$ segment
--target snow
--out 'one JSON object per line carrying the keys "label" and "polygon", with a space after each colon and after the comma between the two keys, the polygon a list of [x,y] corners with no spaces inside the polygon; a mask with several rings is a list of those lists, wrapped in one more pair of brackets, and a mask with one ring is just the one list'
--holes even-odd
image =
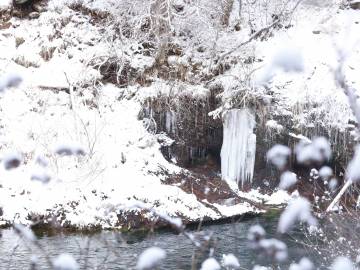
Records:
{"label": "snow", "polygon": [[7,89],[8,88],[12,87],[16,87],[19,86],[22,81],[22,79],[19,75],[15,74],[7,74],[0,76],[0,93]]}
{"label": "snow", "polygon": [[236,255],[229,253],[231,254],[223,254],[222,261],[223,266],[227,268],[234,269],[238,269],[240,268],[240,264],[238,260],[235,256]]}
{"label": "snow", "polygon": [[248,232],[247,239],[249,240],[251,248],[255,248],[254,249],[259,247],[259,241],[265,238],[266,233],[262,226],[257,224],[258,225],[255,225],[251,226]]}
{"label": "snow", "polygon": [[288,205],[281,215],[279,220],[278,227],[278,231],[281,233],[285,233],[289,231],[297,221],[306,222],[310,226],[317,226],[317,221],[311,212],[311,206],[309,201],[304,198],[300,197],[290,201]]}
{"label": "snow", "polygon": [[55,258],[53,262],[54,270],[78,270],[79,268],[79,266],[75,260],[71,255],[67,254],[62,254]]}
{"label": "snow", "polygon": [[221,268],[220,264],[216,261],[217,260],[213,258],[209,258],[205,260],[202,264],[200,270],[220,270]]}
{"label": "snow", "polygon": [[253,268],[253,270],[269,270],[272,268],[263,266],[257,265],[255,265]]}
{"label": "snow", "polygon": [[268,63],[266,67],[263,68],[257,76],[259,76],[254,80],[259,84],[267,84],[275,76],[277,71],[280,70],[286,72],[300,72],[304,70],[304,62],[303,58],[302,51],[293,44],[291,44],[282,47],[276,51],[272,57],[272,60]]}
{"label": "snow", "polygon": [[277,239],[272,238],[270,239],[261,239],[259,242],[258,246],[261,250],[265,252],[266,255],[272,257],[273,260],[280,262],[282,262],[286,260],[288,256],[286,244],[281,241]]}
{"label": "snow", "polygon": [[319,172],[319,176],[325,181],[329,180],[332,175],[333,175],[333,171],[330,167],[326,166],[324,166],[320,168]]}
{"label": "snow", "polygon": [[291,187],[297,183],[297,175],[295,173],[288,171],[287,171],[281,174],[280,181],[279,188],[285,190],[289,189]]}
{"label": "snow", "polygon": [[285,128],[276,121],[274,120],[268,120],[266,123],[266,127],[269,127],[267,128],[272,129],[276,131],[277,132],[279,132],[283,130]]}
{"label": "snow", "polygon": [[29,228],[21,224],[14,224],[13,229],[14,227],[14,230],[28,241],[30,242],[34,242],[36,241],[36,237],[32,230]]}
{"label": "snow", "polygon": [[287,45],[281,48],[277,51],[273,57],[272,62],[272,66],[276,68],[279,68],[286,72],[300,72],[304,70],[304,62],[302,52],[295,44],[287,44]]}
{"label": "snow", "polygon": [[279,190],[275,192],[270,195],[265,202],[265,204],[270,205],[279,205],[287,203],[291,198],[291,196],[287,193],[288,192],[283,190]]}
{"label": "snow", "polygon": [[355,269],[351,260],[345,257],[340,257],[336,258],[331,267],[331,270],[353,270]]}
{"label": "snow", "polygon": [[12,6],[12,2],[14,1],[11,0],[0,0],[0,11],[3,10],[5,10],[11,7]]}
{"label": "snow", "polygon": [[299,163],[304,164],[308,164],[312,162],[324,162],[330,160],[331,156],[331,147],[327,139],[323,137],[319,137],[314,139],[311,143],[308,143],[304,141],[302,141],[296,145],[296,149],[295,149],[297,160]]}
{"label": "snow", "polygon": [[138,261],[136,267],[139,270],[147,270],[152,269],[156,267],[160,264],[162,260],[164,260],[166,256],[166,252],[162,249],[157,247],[150,247],[141,253],[138,259]]}
{"label": "snow", "polygon": [[255,125],[255,118],[252,112],[247,109],[232,109],[226,113],[224,117],[223,138],[223,143],[221,151],[221,167],[222,179],[228,182],[236,182],[242,186],[246,183],[252,181],[255,162],[256,142],[256,136],[253,132]]}
{"label": "snow", "polygon": [[334,178],[332,178],[329,182],[328,184],[329,188],[331,191],[335,191],[338,185],[338,180]]}
{"label": "snow", "polygon": [[287,164],[291,151],[289,147],[282,145],[276,144],[278,145],[273,146],[267,153],[267,160],[271,162],[274,165],[280,170],[283,170]]}
{"label": "snow", "polygon": [[303,258],[298,262],[300,263],[292,263],[289,268],[289,270],[314,270],[315,268],[313,263],[307,258]]}

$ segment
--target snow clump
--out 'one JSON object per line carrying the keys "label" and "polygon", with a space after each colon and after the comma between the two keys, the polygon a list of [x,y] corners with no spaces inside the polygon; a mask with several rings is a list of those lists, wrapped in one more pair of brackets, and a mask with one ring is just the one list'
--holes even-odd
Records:
{"label": "snow clump", "polygon": [[223,254],[223,257],[222,262],[224,267],[232,269],[236,269],[240,268],[240,264],[238,260],[234,255],[230,253],[231,254]]}
{"label": "snow clump", "polygon": [[345,257],[337,257],[331,267],[331,270],[354,270],[354,268],[353,264],[350,259],[349,259]]}
{"label": "snow clump", "polygon": [[259,249],[264,252],[267,256],[271,257],[274,261],[282,262],[286,260],[288,256],[286,244],[279,240],[272,238],[270,239],[262,239],[259,243]]}
{"label": "snow clump", "polygon": [[286,171],[281,175],[280,180],[279,188],[285,190],[289,189],[291,187],[295,184],[297,183],[297,175],[295,173],[288,171]]}
{"label": "snow clump", "polygon": [[274,146],[267,152],[267,160],[271,162],[274,165],[280,170],[284,169],[287,163],[289,157],[291,153],[291,151],[289,147],[282,145],[278,144]]}
{"label": "snow clump", "polygon": [[247,237],[250,242],[252,248],[257,248],[260,240],[264,239],[266,232],[261,225],[254,225],[252,226],[251,226],[248,232],[248,236]]}
{"label": "snow clump", "polygon": [[307,258],[303,258],[298,262],[300,263],[292,263],[289,268],[289,270],[311,270],[315,269],[314,264]]}
{"label": "snow clump", "polygon": [[221,268],[220,264],[213,258],[209,258],[205,260],[202,264],[200,270],[220,270]]}
{"label": "snow clump", "polygon": [[28,241],[30,242],[34,242],[36,241],[36,237],[32,230],[29,228],[21,224],[14,224],[13,229],[14,227],[15,232],[22,236],[23,237]]}
{"label": "snow clump", "polygon": [[304,222],[305,222],[310,226],[315,226],[317,225],[317,221],[311,212],[311,207],[310,203],[307,199],[300,197],[299,198],[292,200],[284,211],[281,215],[278,225],[278,231],[281,233],[285,233],[289,231],[297,221]]}
{"label": "snow clump", "polygon": [[164,260],[166,256],[166,252],[162,249],[157,247],[150,247],[141,253],[138,260],[136,268],[139,270],[146,270],[151,269],[156,267]]}
{"label": "snow clump", "polygon": [[297,145],[295,150],[296,154],[297,160],[300,164],[304,164],[307,165],[313,163],[313,162],[320,163],[327,161],[331,158],[331,148],[329,143],[327,139],[323,137],[319,137],[314,139],[311,143],[309,143],[303,140],[298,144]]}
{"label": "snow clump", "polygon": [[72,256],[68,254],[61,254],[53,261],[54,270],[78,270],[79,268],[78,264]]}

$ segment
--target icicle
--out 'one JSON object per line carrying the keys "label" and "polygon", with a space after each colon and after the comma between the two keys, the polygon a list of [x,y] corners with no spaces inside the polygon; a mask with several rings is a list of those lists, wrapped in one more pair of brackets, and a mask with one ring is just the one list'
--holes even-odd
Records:
{"label": "icicle", "polygon": [[172,116],[171,112],[167,111],[165,113],[165,125],[167,133],[170,133],[171,129]]}
{"label": "icicle", "polygon": [[224,118],[223,137],[223,143],[221,151],[221,165],[222,179],[226,181],[234,181],[238,183],[241,182],[241,186],[243,186],[245,182],[250,182],[252,181],[255,162],[256,136],[253,132],[255,125],[255,116],[247,109],[232,109],[226,113]]}
{"label": "icicle", "polygon": [[176,124],[176,114],[174,112],[170,111],[166,111],[165,114],[165,124],[166,132],[169,134],[175,134]]}

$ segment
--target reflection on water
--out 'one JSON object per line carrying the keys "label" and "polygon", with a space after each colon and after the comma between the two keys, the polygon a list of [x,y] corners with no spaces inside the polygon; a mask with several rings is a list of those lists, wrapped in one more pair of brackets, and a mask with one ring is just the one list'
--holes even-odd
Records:
{"label": "reflection on water", "polygon": [[[121,234],[117,232],[104,231],[93,235],[71,234],[64,235],[60,234],[52,236],[40,236],[39,241],[51,258],[62,253],[68,253],[73,255],[81,265],[83,270],[87,264],[88,269],[134,269],[136,264],[137,256],[145,249],[152,246],[157,246],[167,250],[167,258],[160,269],[191,269],[191,264],[194,248],[190,241],[182,235],[177,235],[171,232],[140,233],[132,234]],[[250,226],[259,223],[266,229],[268,238],[273,237],[279,238],[286,242],[289,248],[289,256],[296,261],[303,256],[313,257],[300,245],[295,243],[292,237],[299,233],[295,232],[291,236],[281,237],[275,233],[278,218],[266,216],[244,220],[230,224],[220,224],[203,227],[202,231],[206,233],[212,232],[216,237],[215,246],[215,255],[219,261],[223,253],[233,253],[237,256],[243,269],[251,269],[256,264],[265,264],[270,262],[265,258],[257,255],[248,248],[246,237]],[[33,254],[39,257],[41,269],[49,269],[44,258],[44,254],[31,245],[24,245],[24,241],[18,238],[12,230],[3,230],[0,242],[0,269],[30,269],[29,262]],[[207,255],[196,252],[196,256],[200,262]],[[318,258],[311,258],[317,266],[321,263]],[[288,269],[284,264],[281,269]]]}

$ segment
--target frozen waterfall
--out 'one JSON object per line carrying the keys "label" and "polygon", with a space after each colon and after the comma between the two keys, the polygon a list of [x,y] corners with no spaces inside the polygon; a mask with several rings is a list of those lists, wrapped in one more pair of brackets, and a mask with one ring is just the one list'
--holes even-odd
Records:
{"label": "frozen waterfall", "polygon": [[254,114],[247,109],[233,109],[225,113],[223,131],[223,143],[221,151],[221,167],[222,179],[226,181],[234,181],[243,186],[245,182],[252,182],[255,162],[256,140],[256,136],[253,132],[256,123]]}

